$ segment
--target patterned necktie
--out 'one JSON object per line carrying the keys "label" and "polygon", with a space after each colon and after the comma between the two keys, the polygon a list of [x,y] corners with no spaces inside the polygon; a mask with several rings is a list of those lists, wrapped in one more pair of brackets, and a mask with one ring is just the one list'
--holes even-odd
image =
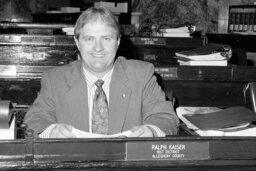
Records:
{"label": "patterned necktie", "polygon": [[107,98],[103,89],[102,90],[102,86],[104,82],[103,80],[98,80],[94,83],[97,87],[97,89],[96,89],[93,101],[92,122],[92,132],[95,133],[103,134],[107,134],[108,130],[108,105]]}

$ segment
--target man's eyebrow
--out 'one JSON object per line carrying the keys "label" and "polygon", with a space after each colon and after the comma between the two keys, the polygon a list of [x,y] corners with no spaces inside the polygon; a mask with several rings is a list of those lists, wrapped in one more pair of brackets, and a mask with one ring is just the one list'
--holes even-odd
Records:
{"label": "man's eyebrow", "polygon": [[100,37],[114,37],[114,35],[108,34],[107,35],[103,35]]}

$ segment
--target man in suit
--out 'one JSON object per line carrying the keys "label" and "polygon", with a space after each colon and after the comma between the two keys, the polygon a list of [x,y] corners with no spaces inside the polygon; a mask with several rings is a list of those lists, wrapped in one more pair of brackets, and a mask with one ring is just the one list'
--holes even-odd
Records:
{"label": "man in suit", "polygon": [[118,24],[114,15],[108,9],[91,7],[81,14],[76,23],[75,28],[75,41],[80,54],[80,59],[70,64],[52,69],[44,73],[41,82],[41,89],[38,96],[28,111],[23,122],[27,123],[29,129],[33,129],[38,136],[42,138],[73,138],[77,136],[71,131],[75,128],[87,132],[94,133],[94,103],[97,86],[96,87],[95,82],[100,79],[103,83],[104,96],[107,103],[107,111],[104,117],[106,121],[105,127],[101,128],[107,131],[103,134],[114,134],[130,130],[129,137],[149,137],[171,135],[177,134],[178,130],[178,119],[175,113],[171,102],[165,100],[165,95],[158,83],[154,75],[154,66],[150,63],[137,60],[127,60],[123,57],[116,57],[116,53],[120,43],[120,33]]}

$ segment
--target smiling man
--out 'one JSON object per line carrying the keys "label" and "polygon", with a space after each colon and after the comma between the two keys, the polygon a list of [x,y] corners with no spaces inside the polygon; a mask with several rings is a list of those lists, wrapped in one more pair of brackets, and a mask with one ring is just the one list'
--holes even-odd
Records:
{"label": "smiling man", "polygon": [[26,114],[24,122],[28,124],[28,128],[34,130],[36,135],[42,138],[74,138],[77,136],[72,132],[73,128],[92,133],[105,134],[115,134],[130,130],[129,137],[158,137],[177,134],[178,130],[178,119],[175,113],[171,102],[165,100],[165,95],[158,83],[154,75],[154,66],[150,63],[137,60],[127,60],[123,57],[117,57],[116,55],[120,42],[120,32],[118,24],[114,15],[108,9],[91,7],[81,14],[76,23],[75,28],[75,42],[80,54],[80,59],[70,64],[52,69],[44,73],[41,82],[41,90],[37,98]]}

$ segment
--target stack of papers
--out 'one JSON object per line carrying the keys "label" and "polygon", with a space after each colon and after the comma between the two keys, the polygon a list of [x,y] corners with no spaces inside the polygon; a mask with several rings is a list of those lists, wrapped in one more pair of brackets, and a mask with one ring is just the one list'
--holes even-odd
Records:
{"label": "stack of papers", "polygon": [[189,27],[185,26],[181,27],[175,28],[162,28],[161,27],[160,32],[163,37],[191,37]]}
{"label": "stack of papers", "polygon": [[96,7],[103,7],[107,8],[113,12],[114,13],[127,13],[128,11],[128,3],[126,2],[117,3],[113,2],[107,2],[101,1],[99,2],[95,2],[94,5]]}
{"label": "stack of papers", "polygon": [[76,7],[61,7],[61,11],[64,13],[79,13],[80,12],[80,8]]}
{"label": "stack of papers", "polygon": [[67,35],[74,35],[74,27],[65,27],[67,28],[62,28],[62,31]]}
{"label": "stack of papers", "polygon": [[59,10],[53,10],[47,11],[47,13],[51,14],[55,14],[70,13],[80,13],[80,11],[81,13],[80,8],[76,7],[61,7],[61,9]]}
{"label": "stack of papers", "polygon": [[198,65],[217,66],[227,66],[228,62],[227,61],[231,58],[232,54],[232,51],[230,46],[228,45],[217,44],[213,43],[209,43],[209,44],[191,50],[185,51],[176,52],[175,54],[177,59],[181,66],[182,65]]}

